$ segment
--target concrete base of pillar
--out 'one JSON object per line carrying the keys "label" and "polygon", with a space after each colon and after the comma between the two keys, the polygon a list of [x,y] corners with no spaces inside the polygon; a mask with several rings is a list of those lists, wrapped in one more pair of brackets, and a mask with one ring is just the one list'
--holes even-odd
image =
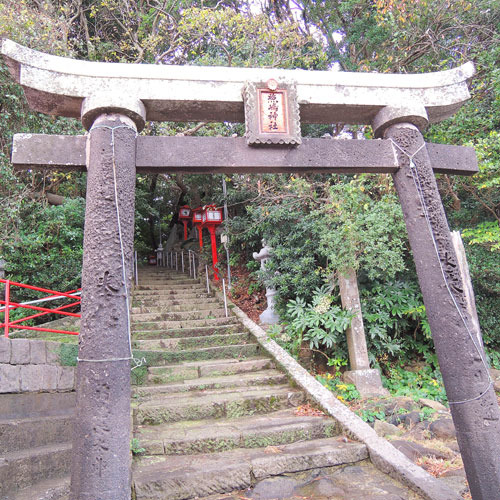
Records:
{"label": "concrete base of pillar", "polygon": [[379,371],[375,369],[364,369],[362,370],[353,370],[344,372],[343,377],[345,382],[354,384],[362,397],[383,396],[388,396],[389,392],[383,387]]}
{"label": "concrete base of pillar", "polygon": [[260,314],[259,319],[260,317],[260,322],[264,324],[276,324],[280,322],[280,318],[275,312],[273,309],[267,308],[264,312]]}

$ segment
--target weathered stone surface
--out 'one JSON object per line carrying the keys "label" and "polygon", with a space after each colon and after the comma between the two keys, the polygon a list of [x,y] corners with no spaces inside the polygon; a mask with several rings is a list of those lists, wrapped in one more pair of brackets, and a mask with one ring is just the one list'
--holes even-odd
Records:
{"label": "weathered stone surface", "polygon": [[[82,283],[81,321],[76,382],[77,404],[73,443],[78,452],[73,454],[71,472],[71,498],[98,498],[104,496],[109,500],[125,500],[130,498],[130,367],[131,347],[129,343],[128,306],[127,296],[131,281],[131,266],[133,251],[134,212],[136,173],[135,169],[136,129],[133,121],[125,116],[111,113],[102,115],[96,119],[88,138],[88,164]],[[122,88],[119,93],[129,94]]]}
{"label": "weathered stone surface", "polygon": [[439,439],[451,439],[456,438],[456,431],[452,419],[448,418],[441,418],[431,423],[430,427],[430,431]]}
{"label": "weathered stone surface", "polygon": [[450,488],[455,491],[458,495],[462,496],[468,492],[467,483],[465,478],[458,476],[439,477],[439,481],[443,482]]}
{"label": "weathered stone surface", "polygon": [[362,397],[381,396],[385,396],[390,393],[383,387],[379,371],[375,369],[359,369],[344,372],[343,377],[346,382],[354,384]]}
{"label": "weathered stone surface", "polygon": [[419,402],[422,406],[428,407],[437,411],[444,411],[442,412],[449,410],[443,404],[438,401],[433,400],[425,398],[421,398],[420,397]]}
{"label": "weathered stone surface", "polygon": [[41,340],[30,340],[30,364],[45,364],[47,359],[45,341]]}
{"label": "weathered stone surface", "polygon": [[294,489],[299,485],[298,481],[290,477],[284,476],[277,476],[275,477],[267,478],[259,482],[248,496],[248,498],[255,500],[272,500],[285,499],[292,496]]}
{"label": "weathered stone surface", "polygon": [[463,284],[444,211],[421,132],[411,123],[399,123],[389,127],[384,136],[393,140],[401,168],[392,176],[401,204],[425,306],[453,419],[456,423],[457,435],[472,495],[480,499],[494,497],[500,489],[500,411],[495,393],[489,382],[489,371],[484,350],[477,340],[479,332],[475,331],[474,323],[467,310]]}
{"label": "weathered stone surface", "polygon": [[6,451],[11,453],[23,450],[28,450],[56,443],[71,442],[72,418],[70,415],[48,418],[44,417],[38,418],[26,415],[19,418],[6,420],[0,419],[0,436],[2,453]]}
{"label": "weathered stone surface", "polygon": [[55,366],[51,365],[43,365],[42,379],[42,383],[41,390],[47,391],[56,390],[58,387],[58,383],[59,373],[60,367]]}
{"label": "weathered stone surface", "polygon": [[46,362],[49,364],[60,364],[60,355],[61,343],[53,341],[45,341],[46,349]]}
{"label": "weathered stone surface", "polygon": [[420,458],[424,456],[433,456],[439,459],[446,459],[450,457],[448,455],[441,452],[424,446],[413,442],[401,440],[395,440],[390,442],[393,446],[404,454],[411,460],[415,462]]}
{"label": "weathered stone surface", "polygon": [[11,340],[2,336],[0,336],[0,363],[9,363],[11,358]]}
{"label": "weathered stone surface", "polygon": [[[138,173],[181,172],[207,172],[244,173],[306,171],[345,173],[367,172],[389,173],[397,170],[391,143],[386,140],[372,140],[360,141],[317,139],[304,139],[301,146],[292,150],[275,147],[249,150],[244,138],[181,137],[138,136],[136,166]],[[76,170],[85,171],[85,136],[52,136],[41,134],[15,134],[12,159],[15,169],[30,169],[40,167],[48,167],[66,171]],[[434,172],[465,175],[472,175],[478,171],[477,160],[474,149],[469,147],[427,143]]]}
{"label": "weathered stone surface", "polygon": [[11,339],[11,355],[10,364],[28,364],[30,361],[30,340],[26,339]]}
{"label": "weathered stone surface", "polygon": [[498,379],[494,381],[494,390],[498,392],[500,392],[500,379]]}
{"label": "weathered stone surface", "polygon": [[7,393],[18,392],[21,390],[20,381],[20,366],[16,366],[8,364],[0,364],[0,393]]}
{"label": "weathered stone surface", "polygon": [[75,368],[71,367],[58,367],[57,380],[57,390],[70,390],[74,389],[75,379]]}
{"label": "weathered stone surface", "polygon": [[44,365],[23,365],[20,367],[21,385],[21,391],[26,392],[37,392],[43,388]]}
{"label": "weathered stone surface", "polygon": [[404,432],[396,426],[390,423],[383,421],[379,420],[375,420],[374,425],[374,429],[377,434],[382,437],[394,435],[400,435]]}
{"label": "weathered stone surface", "polygon": [[305,123],[337,123],[366,124],[371,122],[379,110],[385,106],[402,106],[414,100],[424,106],[431,122],[441,121],[454,113],[470,96],[466,82],[475,72],[471,62],[452,70],[426,74],[384,74],[270,69],[206,67],[181,66],[121,64],[82,61],[43,54],[4,39],[1,50],[13,78],[23,86],[30,105],[38,111],[61,116],[79,117],[83,98],[103,94],[110,96],[125,95],[143,102],[146,109],[146,119],[156,121],[219,121],[244,122],[244,115],[242,91],[246,81],[267,81],[272,78],[277,80],[296,81],[301,120]]}

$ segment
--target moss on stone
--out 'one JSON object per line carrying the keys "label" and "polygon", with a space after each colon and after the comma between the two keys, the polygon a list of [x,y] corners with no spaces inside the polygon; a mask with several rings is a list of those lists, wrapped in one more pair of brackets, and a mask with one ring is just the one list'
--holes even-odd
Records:
{"label": "moss on stone", "polygon": [[77,362],[78,349],[78,345],[72,344],[67,344],[63,343],[60,347],[59,354],[59,358],[61,366],[76,366]]}

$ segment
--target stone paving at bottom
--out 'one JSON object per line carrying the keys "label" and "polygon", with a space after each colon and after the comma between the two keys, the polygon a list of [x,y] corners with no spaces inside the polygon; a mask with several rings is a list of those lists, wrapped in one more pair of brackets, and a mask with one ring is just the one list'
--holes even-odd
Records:
{"label": "stone paving at bottom", "polygon": [[370,462],[365,460],[351,465],[344,465],[311,470],[298,473],[280,475],[264,479],[256,483],[254,487],[222,495],[214,495],[202,498],[205,500],[344,500],[416,500],[421,498],[375,468]]}

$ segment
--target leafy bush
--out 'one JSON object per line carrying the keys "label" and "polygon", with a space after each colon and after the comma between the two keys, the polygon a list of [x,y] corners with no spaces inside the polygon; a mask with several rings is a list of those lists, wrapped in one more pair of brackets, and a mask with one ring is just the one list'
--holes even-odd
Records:
{"label": "leafy bush", "polygon": [[387,377],[383,377],[384,386],[388,389],[393,396],[408,396],[415,399],[423,398],[427,398],[439,401],[444,404],[448,403],[440,372],[430,364],[419,367],[417,372],[409,370],[400,363],[391,366],[387,367]]}

